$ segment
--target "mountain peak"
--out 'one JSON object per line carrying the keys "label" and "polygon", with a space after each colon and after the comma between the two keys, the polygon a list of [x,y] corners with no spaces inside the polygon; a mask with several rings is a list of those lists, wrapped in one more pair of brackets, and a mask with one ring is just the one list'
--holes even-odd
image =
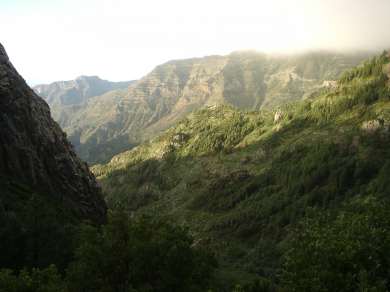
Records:
{"label": "mountain peak", "polygon": [[76,80],[104,80],[99,77],[100,76],[94,75],[90,76],[86,75],[81,75],[77,77]]}
{"label": "mountain peak", "polygon": [[9,60],[8,56],[2,44],[0,42],[0,62],[7,61]]}
{"label": "mountain peak", "polygon": [[89,219],[95,222],[103,222],[105,218],[105,204],[102,198],[101,190],[86,164],[77,157],[65,134],[58,125],[51,117],[49,108],[46,102],[31,89],[10,62],[3,46],[0,45],[0,171],[0,178],[6,178],[25,185],[35,192],[50,195],[51,199],[63,203],[66,209],[70,209],[82,219]]}

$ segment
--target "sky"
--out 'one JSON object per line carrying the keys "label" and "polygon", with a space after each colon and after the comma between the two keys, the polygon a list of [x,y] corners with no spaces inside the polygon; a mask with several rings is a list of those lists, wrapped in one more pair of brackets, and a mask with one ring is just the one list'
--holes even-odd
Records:
{"label": "sky", "polygon": [[173,59],[179,59],[229,53],[238,50],[254,50],[265,52],[290,53],[316,49],[335,50],[381,50],[390,48],[390,0],[222,0],[0,0],[0,42],[4,45],[11,60],[20,73],[30,85],[73,79],[81,75],[97,75],[102,78],[114,81],[139,79],[150,71],[157,65]]}

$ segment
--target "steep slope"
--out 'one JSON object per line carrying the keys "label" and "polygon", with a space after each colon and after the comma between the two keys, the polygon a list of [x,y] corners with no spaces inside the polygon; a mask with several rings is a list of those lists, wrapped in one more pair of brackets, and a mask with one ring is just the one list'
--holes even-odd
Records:
{"label": "steep slope", "polygon": [[158,66],[149,74],[129,87],[127,91],[110,92],[102,96],[91,98],[83,109],[73,114],[70,122],[64,128],[79,154],[90,163],[106,161],[116,154],[152,137],[171,126],[193,111],[209,105],[230,104],[242,109],[252,109],[269,108],[290,101],[304,99],[323,86],[328,86],[344,70],[358,64],[368,54],[340,54],[319,52],[288,56],[275,56],[252,52],[239,52],[224,56],[214,56],[169,62]]}
{"label": "steep slope", "polygon": [[327,88],[305,100],[282,106],[277,109],[248,112],[242,112],[228,106],[214,106],[195,112],[159,137],[134,149],[115,156],[107,165],[97,165],[93,169],[105,191],[109,205],[124,208],[135,214],[147,213],[170,217],[183,224],[189,225],[199,244],[204,244],[215,250],[220,259],[224,277],[235,277],[242,280],[254,274],[275,279],[281,268],[280,260],[293,233],[292,228],[303,218],[315,210],[337,210],[345,203],[356,197],[374,196],[379,200],[386,200],[390,191],[389,175],[390,169],[390,115],[389,56],[383,54],[344,74],[335,87]]}
{"label": "steep slope", "polygon": [[49,104],[53,118],[59,123],[62,128],[68,126],[73,115],[84,106],[91,97],[98,96],[113,90],[125,89],[135,81],[116,82],[112,82],[105,80],[103,80],[96,76],[80,76],[74,80],[54,82],[50,84],[44,84],[33,86],[34,91],[44,99]]}
{"label": "steep slope", "polygon": [[67,229],[80,220],[87,219],[95,223],[105,222],[106,206],[101,194],[101,190],[87,165],[77,157],[71,145],[57,123],[52,120],[48,105],[29,88],[10,62],[4,49],[0,44],[0,183],[1,187],[0,206],[0,247],[2,251],[0,258],[0,266],[37,265],[64,261],[65,257],[60,257],[67,251],[62,245],[71,239]]}

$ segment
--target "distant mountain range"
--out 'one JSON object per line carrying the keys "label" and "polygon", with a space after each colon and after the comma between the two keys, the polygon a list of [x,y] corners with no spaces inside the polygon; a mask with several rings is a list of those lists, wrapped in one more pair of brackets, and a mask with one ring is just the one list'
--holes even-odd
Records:
{"label": "distant mountain range", "polygon": [[97,96],[116,89],[125,89],[135,81],[116,82],[112,82],[105,80],[103,80],[96,76],[78,76],[75,80],[54,82],[50,84],[43,84],[34,86],[35,92],[41,96],[50,106],[53,118],[63,127],[67,127],[71,122],[73,114],[86,104],[91,97]]}
{"label": "distant mountain range", "polygon": [[370,54],[358,53],[345,54],[326,52],[314,52],[296,55],[276,56],[253,52],[236,52],[226,56],[217,56],[171,61],[158,66],[149,74],[137,81],[115,83],[102,80],[97,77],[80,77],[73,81],[57,82],[47,85],[35,86],[34,90],[46,100],[51,107],[53,116],[65,131],[81,157],[92,164],[108,161],[112,156],[137,145],[173,125],[193,111],[209,105],[230,104],[240,109],[251,110],[274,107],[284,103],[307,98],[322,87],[330,86],[342,71],[358,64]]}

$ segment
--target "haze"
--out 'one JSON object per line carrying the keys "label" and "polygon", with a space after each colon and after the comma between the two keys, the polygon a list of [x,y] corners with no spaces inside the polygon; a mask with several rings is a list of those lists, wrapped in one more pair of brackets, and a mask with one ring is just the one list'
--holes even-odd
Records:
{"label": "haze", "polygon": [[113,81],[138,79],[158,65],[169,60],[216,54],[227,54],[236,50],[251,49],[267,52],[280,52],[285,53],[316,49],[339,50],[380,50],[390,47],[390,0],[306,0],[294,1],[288,0],[258,1],[164,0],[147,0],[137,1],[115,0],[0,0],[0,40],[6,48],[14,64],[31,85],[56,81],[73,79],[80,75],[96,75]]}

